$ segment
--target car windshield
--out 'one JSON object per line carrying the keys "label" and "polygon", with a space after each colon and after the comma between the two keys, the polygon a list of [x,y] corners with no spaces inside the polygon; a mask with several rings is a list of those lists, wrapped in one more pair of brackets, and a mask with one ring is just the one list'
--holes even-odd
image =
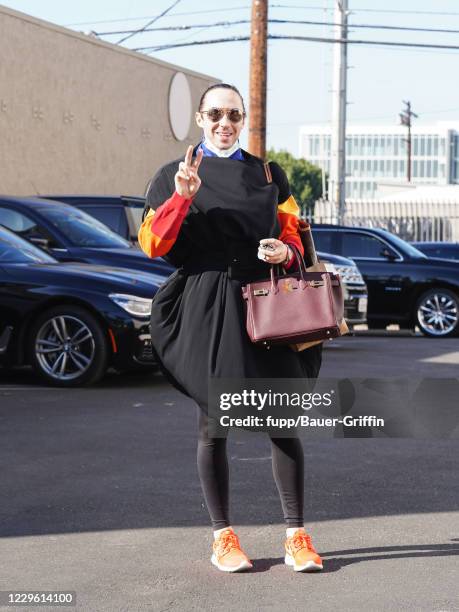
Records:
{"label": "car windshield", "polygon": [[12,233],[5,230],[0,226],[0,264],[13,263],[57,263],[57,261],[40,249]]}
{"label": "car windshield", "polygon": [[130,243],[93,217],[82,211],[76,208],[70,207],[66,208],[48,206],[50,207],[42,207],[38,210],[44,217],[66,236],[73,246],[100,248],[118,248],[122,247],[131,248]]}

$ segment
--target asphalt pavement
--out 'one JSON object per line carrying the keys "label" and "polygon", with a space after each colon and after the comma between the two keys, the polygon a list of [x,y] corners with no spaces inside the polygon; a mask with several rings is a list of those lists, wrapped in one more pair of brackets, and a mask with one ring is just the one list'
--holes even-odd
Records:
{"label": "asphalt pavement", "polygon": [[[0,464],[2,468],[0,518],[0,590],[73,590],[77,596],[77,611],[204,610],[221,611],[378,610],[459,611],[459,456],[457,440],[369,439],[305,440],[305,525],[325,563],[323,573],[297,574],[283,564],[284,527],[278,495],[272,478],[269,441],[263,434],[231,435],[229,442],[232,522],[255,566],[250,573],[223,575],[210,564],[211,532],[196,470],[196,409],[193,403],[170,387],[160,375],[109,375],[94,388],[63,390],[42,387],[26,368],[12,373],[0,370]],[[459,377],[459,349],[457,340],[438,340],[388,332],[335,339],[325,346],[321,376],[421,376],[453,379]]]}

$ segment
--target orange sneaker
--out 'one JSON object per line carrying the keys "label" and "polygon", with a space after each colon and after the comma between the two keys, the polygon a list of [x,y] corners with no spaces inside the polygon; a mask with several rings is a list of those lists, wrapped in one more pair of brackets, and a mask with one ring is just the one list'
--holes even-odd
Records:
{"label": "orange sneaker", "polygon": [[232,529],[228,528],[221,532],[219,536],[213,543],[213,553],[211,559],[212,564],[216,566],[220,570],[226,572],[237,572],[252,568],[252,563],[240,547],[238,538]]}
{"label": "orange sneaker", "polygon": [[293,567],[294,571],[300,572],[319,571],[323,569],[322,559],[317,553],[311,541],[311,537],[307,534],[303,528],[299,528],[292,536],[287,538],[285,544],[286,555],[285,556],[285,564]]}

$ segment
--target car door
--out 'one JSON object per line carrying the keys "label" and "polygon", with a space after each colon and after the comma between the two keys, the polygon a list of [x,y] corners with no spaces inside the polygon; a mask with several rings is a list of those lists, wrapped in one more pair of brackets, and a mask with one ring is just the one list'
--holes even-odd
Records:
{"label": "car door", "polygon": [[12,332],[16,323],[15,309],[11,307],[9,286],[10,279],[7,278],[6,272],[0,261],[0,362],[3,363],[7,353],[10,343]]}
{"label": "car door", "polygon": [[404,272],[403,257],[394,247],[381,238],[364,230],[349,229],[339,231],[341,244],[340,246],[341,254],[354,260],[361,271],[368,288],[368,317],[395,319],[405,314],[409,292],[410,280]]}

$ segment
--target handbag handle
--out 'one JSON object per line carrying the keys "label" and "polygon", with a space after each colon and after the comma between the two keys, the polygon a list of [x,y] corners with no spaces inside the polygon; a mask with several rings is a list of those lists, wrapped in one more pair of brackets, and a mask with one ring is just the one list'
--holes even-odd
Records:
{"label": "handbag handle", "polygon": [[[307,272],[305,263],[302,255],[298,248],[293,244],[288,243],[298,263],[300,275],[299,287],[302,289],[305,289],[307,285],[305,275]],[[271,289],[272,293],[277,294],[279,290],[277,280],[282,275],[278,274],[277,277],[274,273],[274,268],[279,268],[281,264],[271,264],[270,270],[271,284]]]}

